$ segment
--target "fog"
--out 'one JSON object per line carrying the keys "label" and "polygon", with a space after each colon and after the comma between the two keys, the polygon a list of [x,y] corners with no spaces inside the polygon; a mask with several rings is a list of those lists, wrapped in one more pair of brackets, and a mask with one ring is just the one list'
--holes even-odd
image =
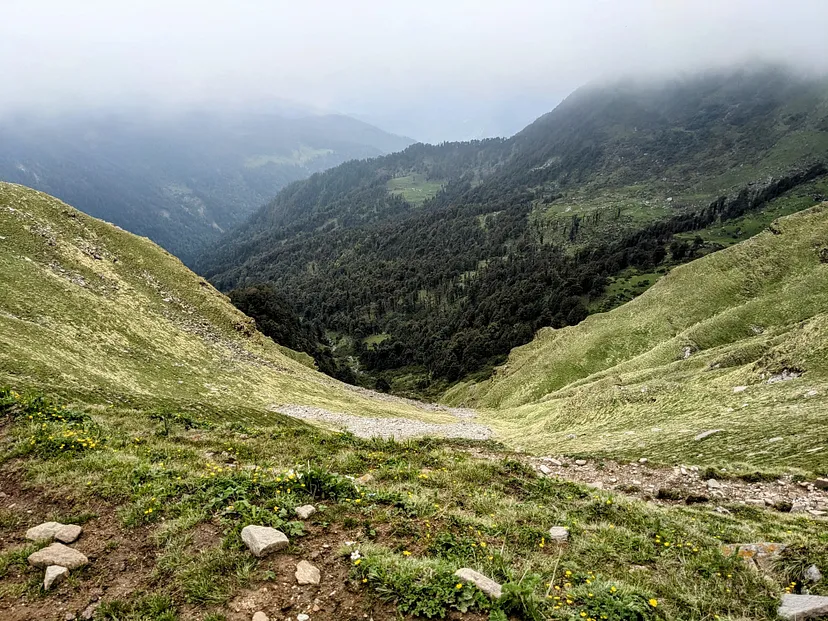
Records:
{"label": "fog", "polygon": [[415,2],[381,0],[315,1],[234,0],[145,0],[133,3],[91,0],[3,0],[0,10],[0,113],[19,109],[58,112],[76,108],[134,105],[171,109],[193,106],[232,107],[265,106],[273,102],[296,102],[302,110],[344,112],[375,123],[388,130],[431,141],[511,133],[550,108],[573,89],[586,82],[622,75],[667,74],[756,60],[786,62],[806,70],[824,70],[828,59],[828,3],[823,0],[535,0],[422,0]]}

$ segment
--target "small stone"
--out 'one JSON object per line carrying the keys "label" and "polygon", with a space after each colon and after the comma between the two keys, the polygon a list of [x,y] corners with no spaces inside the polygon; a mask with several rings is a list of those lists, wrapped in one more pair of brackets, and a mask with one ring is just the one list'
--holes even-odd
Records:
{"label": "small stone", "polygon": [[706,484],[708,489],[720,489],[723,487],[721,483],[716,480],[711,478],[712,479],[707,480]]}
{"label": "small stone", "polygon": [[64,616],[64,620],[67,621],[75,621],[76,617],[76,615],[75,614],[71,612],[67,612]]}
{"label": "small stone", "polygon": [[69,571],[66,567],[55,565],[51,565],[46,568],[43,585],[44,590],[49,590],[54,585],[58,583],[68,575]]}
{"label": "small stone", "polygon": [[55,533],[54,537],[57,541],[68,544],[77,540],[80,536],[83,530],[81,526],[72,524],[73,525],[64,525]]}
{"label": "small stone", "polygon": [[799,499],[794,501],[791,505],[790,513],[799,513],[807,511],[809,507],[809,504],[807,500]]}
{"label": "small stone", "polygon": [[554,526],[549,529],[549,536],[551,541],[560,542],[564,542],[568,541],[569,535],[569,531],[566,527],[558,526]]}
{"label": "small stone", "polygon": [[725,431],[722,429],[715,429],[706,431],[700,433],[694,437],[694,441],[700,441],[708,437],[720,432]]}
{"label": "small stone", "polygon": [[732,389],[734,393],[738,393],[743,392],[746,390],[747,386],[741,385],[743,386],[736,386]]}
{"label": "small stone", "polygon": [[305,520],[318,511],[313,505],[304,505],[296,508],[296,514],[300,519]]}
{"label": "small stone", "polygon": [[298,584],[303,585],[313,584],[314,585],[318,585],[321,579],[320,570],[309,562],[302,560],[297,565],[295,575]]}
{"label": "small stone", "polygon": [[546,461],[554,466],[555,466],[559,467],[563,465],[562,461],[555,458],[547,458]]}
{"label": "small stone", "polygon": [[543,464],[539,466],[539,468],[540,472],[545,475],[548,475],[552,473],[552,470],[548,467]]}
{"label": "small stone", "polygon": [[566,437],[567,439],[572,440],[576,439],[577,437],[577,435],[575,434],[568,434]]}
{"label": "small stone", "polygon": [[745,499],[745,504],[755,506],[759,506],[764,507],[766,503],[764,499]]}
{"label": "small stone", "polygon": [[99,602],[95,602],[88,605],[81,614],[81,618],[85,621],[89,621],[93,619],[96,610],[100,604]]}
{"label": "small stone", "polygon": [[269,621],[269,619],[267,615],[263,612],[259,611],[253,614],[252,621]]}
{"label": "small stone", "polygon": [[787,593],[782,595],[781,605],[778,610],[778,615],[783,619],[795,621],[820,618],[825,617],[828,613],[828,597],[808,595],[800,595]]}
{"label": "small stone", "polygon": [[370,482],[374,480],[374,476],[369,473],[367,473],[356,479],[354,480],[358,483],[361,484],[365,484]]}
{"label": "small stone", "polygon": [[54,539],[55,535],[64,525],[58,522],[46,522],[27,530],[25,536],[27,540],[37,541],[46,540],[50,541]]}
{"label": "small stone", "polygon": [[54,543],[49,546],[34,553],[28,557],[29,564],[38,567],[47,567],[51,565],[58,565],[70,569],[75,569],[86,565],[89,561],[87,557],[78,551],[60,543]]}
{"label": "small stone", "polygon": [[306,614],[302,613],[301,613],[297,615],[297,621],[308,621],[310,620],[310,616]]}
{"label": "small stone", "polygon": [[803,575],[804,579],[809,582],[816,583],[821,581],[823,576],[819,568],[815,565],[810,565],[805,571]]}
{"label": "small stone", "polygon": [[289,541],[286,535],[280,531],[274,528],[255,525],[249,525],[242,529],[241,534],[242,539],[248,548],[256,557],[261,558],[271,553],[289,546]]}
{"label": "small stone", "polygon": [[502,586],[493,580],[469,568],[461,568],[456,571],[454,575],[458,577],[463,582],[473,584],[485,594],[493,599],[498,599],[502,593]]}
{"label": "small stone", "polygon": [[587,464],[587,460],[580,459],[576,459],[574,463],[578,466],[583,466]]}
{"label": "small stone", "polygon": [[649,462],[648,458],[644,457],[643,457],[638,460],[638,462],[641,464],[645,464]]}

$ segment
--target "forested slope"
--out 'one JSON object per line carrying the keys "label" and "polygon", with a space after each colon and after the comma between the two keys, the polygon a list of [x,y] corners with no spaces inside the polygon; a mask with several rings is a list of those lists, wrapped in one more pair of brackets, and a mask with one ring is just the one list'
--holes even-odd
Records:
{"label": "forested slope", "polygon": [[[576,324],[594,310],[609,308],[640,291],[624,290],[626,277],[654,283],[669,268],[754,234],[775,216],[816,204],[826,193],[824,160],[828,160],[828,88],[825,81],[801,78],[777,67],[691,76],[662,83],[625,82],[583,88],[514,137],[506,140],[411,146],[405,152],[363,162],[351,162],[291,186],[196,264],[222,290],[268,281],[339,349],[357,357],[361,368],[401,390],[423,388],[438,380],[452,381],[501,361],[510,348],[529,341],[537,328]],[[773,199],[783,200],[772,217],[763,215]]]}

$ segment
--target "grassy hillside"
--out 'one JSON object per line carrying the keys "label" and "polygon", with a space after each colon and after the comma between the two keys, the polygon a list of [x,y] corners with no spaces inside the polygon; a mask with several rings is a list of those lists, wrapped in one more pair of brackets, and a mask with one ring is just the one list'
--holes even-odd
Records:
{"label": "grassy hillside", "polygon": [[[819,516],[747,506],[729,492],[694,505],[625,495],[623,484],[610,490],[537,473],[535,462],[494,442],[359,439],[348,433],[329,433],[268,412],[270,403],[310,404],[351,414],[445,420],[448,415],[398,401],[364,397],[309,368],[306,358],[261,337],[227,299],[151,242],[84,215],[48,195],[15,185],[0,184],[0,525],[0,604],[4,621],[59,620],[88,611],[96,621],[248,621],[257,609],[274,619],[308,614],[313,619],[451,618],[480,621],[774,619],[781,592],[828,594],[828,585],[801,582],[809,565],[828,566],[828,542]],[[690,341],[701,350],[690,357],[692,363],[738,336],[738,311],[767,290],[763,311],[750,310],[750,322],[762,320],[765,338],[789,347],[768,370],[796,363],[808,381],[819,376],[825,340],[818,308],[824,302],[822,252],[826,244],[828,207],[782,220],[776,236],[763,236],[707,259],[725,272],[706,289],[724,315],[737,299],[734,319]],[[43,571],[27,564],[28,555],[47,544],[24,539],[26,529],[48,520],[84,525],[75,547],[90,560],[51,590],[42,589]],[[272,526],[288,534],[290,546],[259,560],[246,549],[239,532],[249,524]],[[757,541],[779,541],[789,547],[763,575],[721,546]],[[496,602],[453,574],[461,567],[474,568],[504,585]],[[800,450],[812,441],[800,432],[811,424],[817,437],[825,426],[803,406],[796,417],[777,416],[800,434]],[[523,416],[544,390],[517,392],[501,416]],[[615,363],[622,367],[623,351],[643,350],[651,338],[645,332],[618,341]],[[686,272],[704,273],[694,264],[665,277],[651,292],[619,311],[643,304]],[[320,572],[320,585],[297,585],[298,562],[311,562]],[[551,435],[526,418],[520,435],[503,422],[506,437],[523,444],[528,430],[543,438]],[[661,374],[674,352],[670,343],[643,373]],[[648,467],[639,476],[658,479],[671,492],[666,471]],[[798,496],[802,490],[788,477],[773,493]],[[567,544],[550,541],[551,526],[568,528]],[[727,270],[755,276],[734,287]],[[782,329],[794,317],[813,318],[795,330]],[[597,330],[594,345],[608,348],[608,332]],[[317,512],[303,519],[296,508],[312,502]],[[681,313],[666,306],[666,321],[680,322]],[[752,384],[739,398],[747,399],[763,387]],[[673,422],[662,415],[652,421],[669,429]],[[689,313],[701,325],[706,314],[700,309]],[[71,403],[70,408],[43,397],[44,393]],[[582,364],[602,367],[595,353]],[[625,452],[605,441],[606,451]],[[653,388],[669,382],[650,378]]]}
{"label": "grassy hillside", "polygon": [[284,403],[306,404],[379,416],[394,414],[441,419],[441,414],[432,414],[391,402],[381,403],[365,399],[312,369],[309,356],[283,348],[254,330],[253,322],[234,308],[225,296],[183,266],[180,261],[153,243],[85,215],[48,195],[20,186],[2,183],[0,187],[0,382],[21,389],[34,388],[71,399],[123,408],[180,408],[228,415],[240,420],[269,418],[268,405]]}
{"label": "grassy hillside", "polygon": [[[530,344],[516,349],[490,381],[459,386],[450,392],[447,399],[491,409],[490,417],[507,439],[528,449],[636,457],[644,455],[666,461],[743,461],[750,464],[818,468],[828,453],[828,430],[824,422],[828,385],[828,203],[775,221],[765,233],[671,271],[643,295],[611,312],[593,315],[575,327],[541,330]],[[713,429],[723,430],[699,443],[694,438],[698,433]],[[776,382],[788,371],[797,377]]]}

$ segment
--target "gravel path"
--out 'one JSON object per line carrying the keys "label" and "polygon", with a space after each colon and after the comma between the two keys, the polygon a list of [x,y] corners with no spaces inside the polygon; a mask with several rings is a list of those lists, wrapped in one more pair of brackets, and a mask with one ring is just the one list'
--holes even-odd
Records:
{"label": "gravel path", "polygon": [[474,416],[473,411],[446,409],[459,419],[458,423],[440,424],[427,423],[403,418],[374,418],[351,415],[329,411],[318,407],[286,404],[271,406],[271,410],[299,419],[324,423],[342,429],[348,430],[358,437],[367,438],[375,437],[401,439],[426,436],[480,440],[489,439],[492,435],[491,428],[470,421]]}

